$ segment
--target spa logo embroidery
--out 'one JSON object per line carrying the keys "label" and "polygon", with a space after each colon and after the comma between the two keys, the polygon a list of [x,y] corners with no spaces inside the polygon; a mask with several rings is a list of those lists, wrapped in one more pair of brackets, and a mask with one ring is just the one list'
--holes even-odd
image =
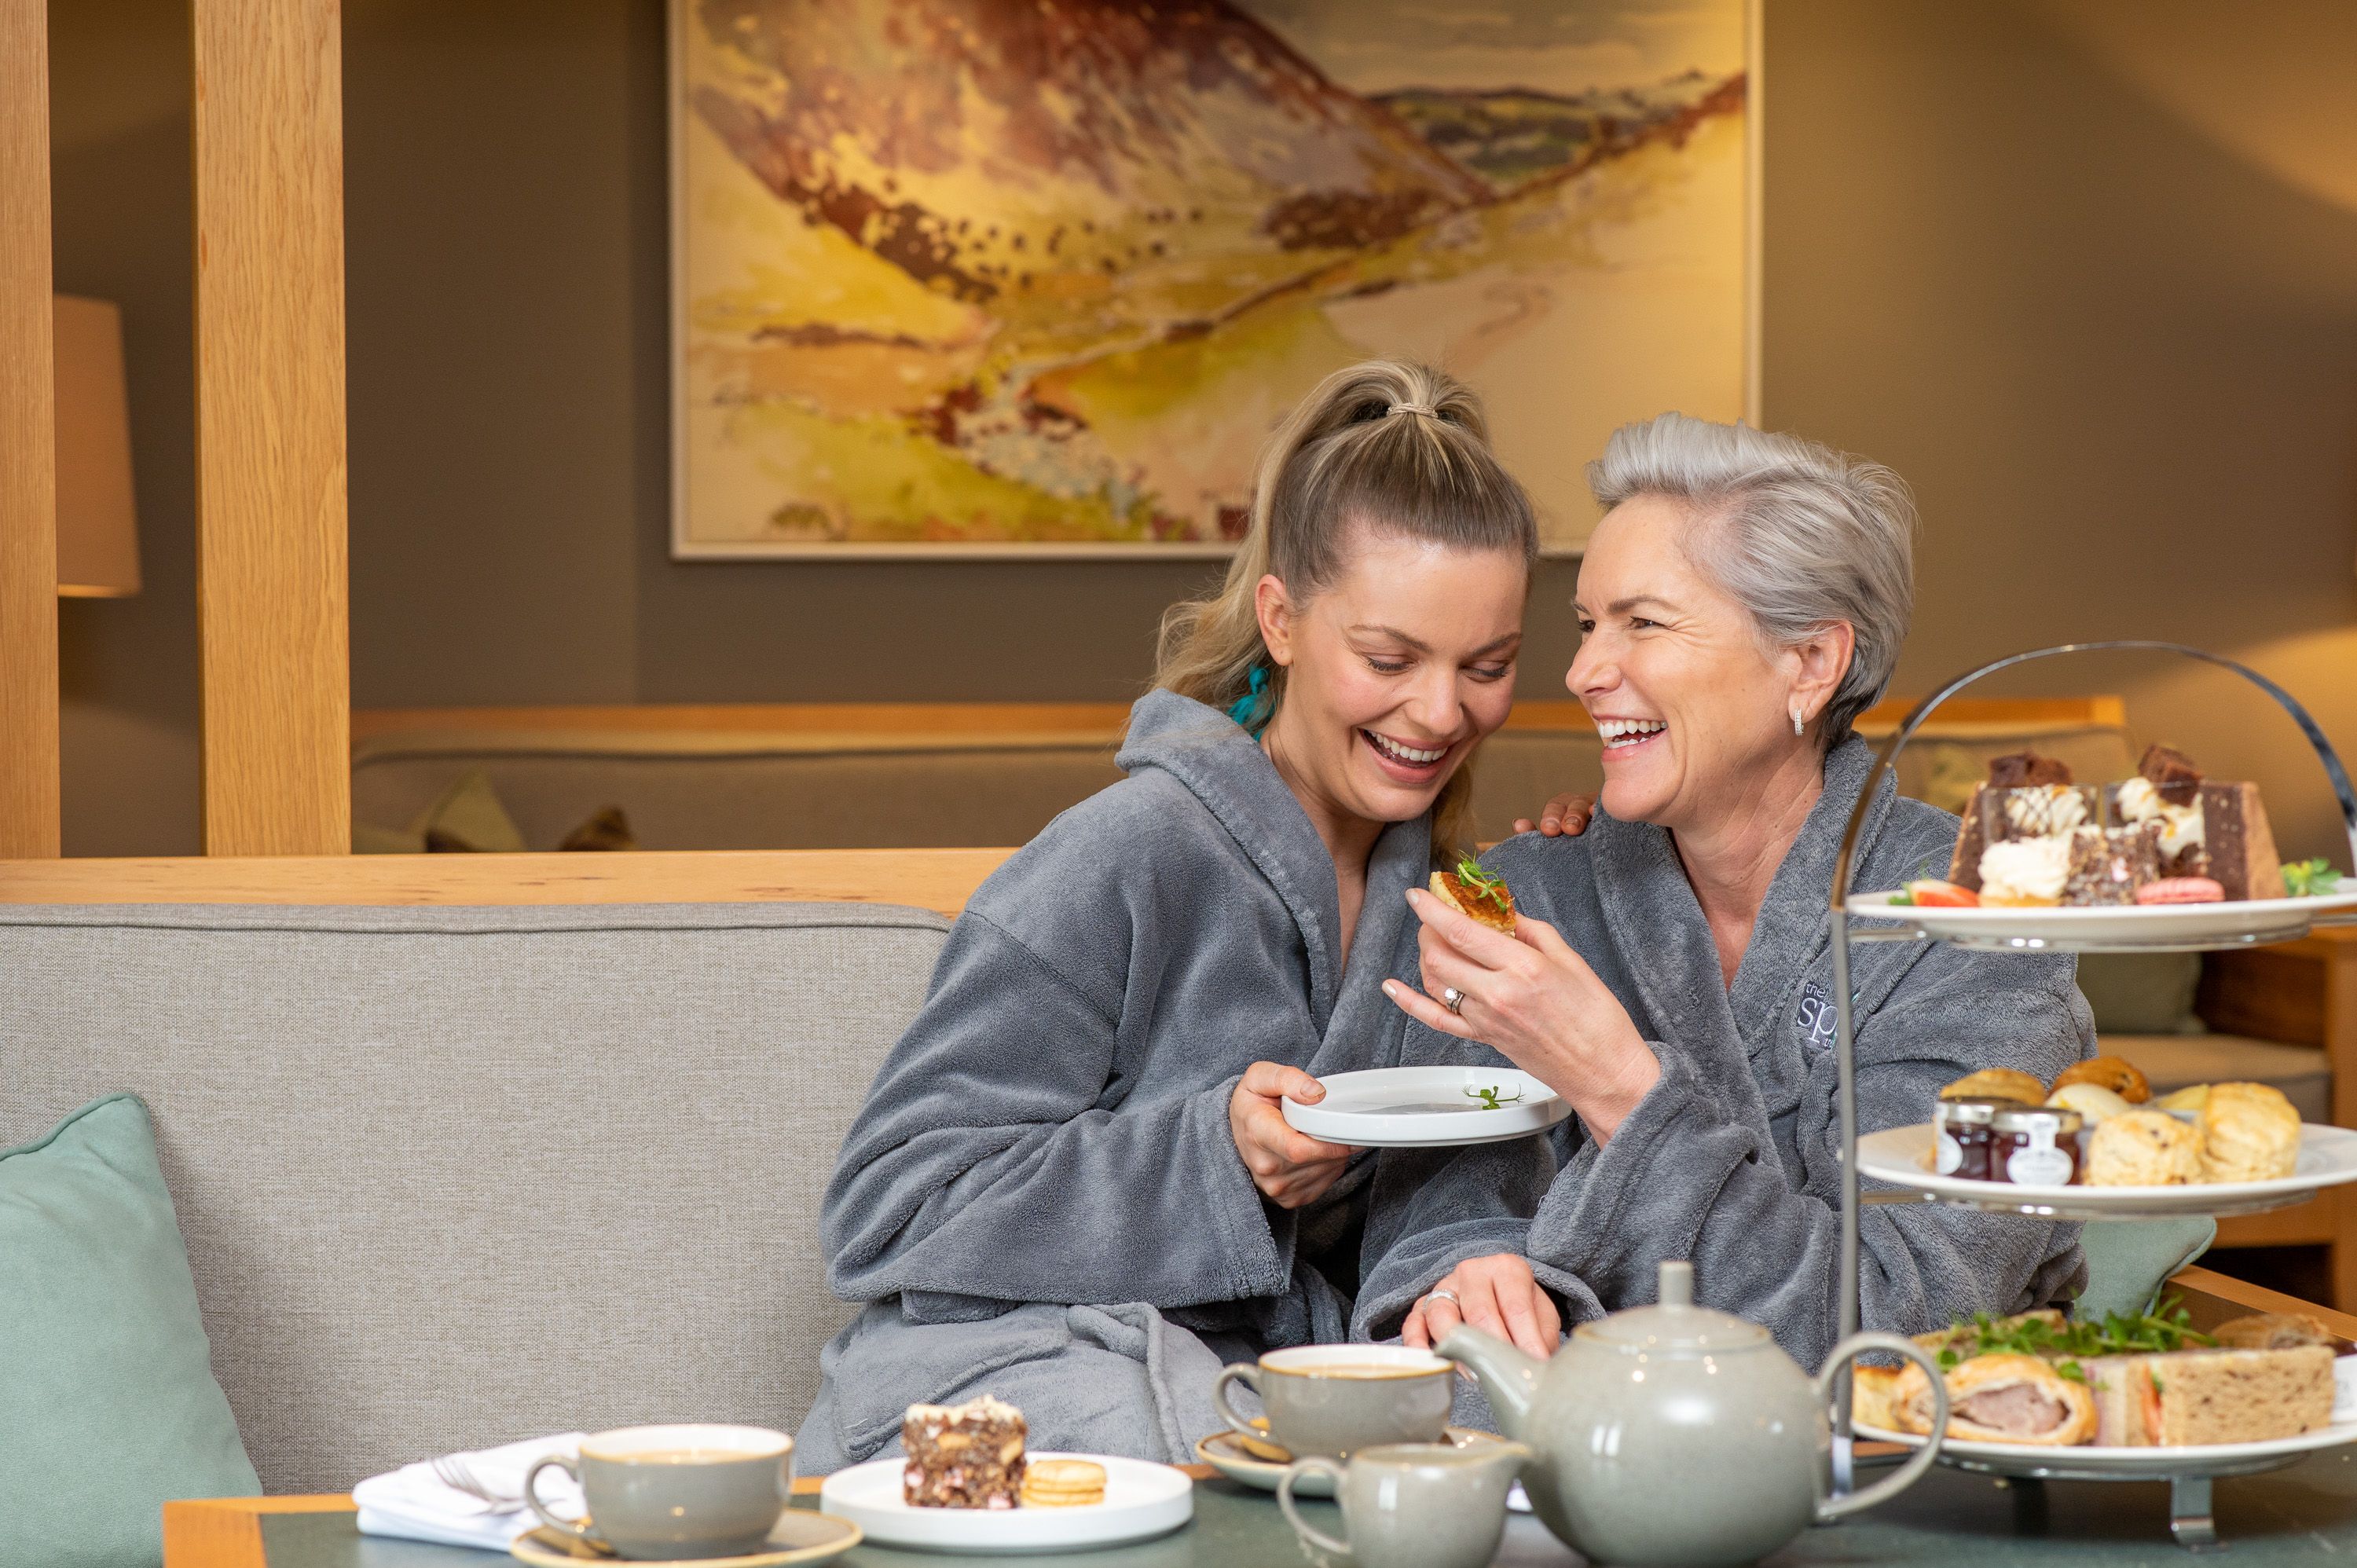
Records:
{"label": "spa logo embroidery", "polygon": [[1837,1013],[1827,989],[1816,980],[1804,981],[1801,1000],[1795,1016],[1795,1027],[1804,1049],[1815,1050],[1831,1047],[1837,1029]]}

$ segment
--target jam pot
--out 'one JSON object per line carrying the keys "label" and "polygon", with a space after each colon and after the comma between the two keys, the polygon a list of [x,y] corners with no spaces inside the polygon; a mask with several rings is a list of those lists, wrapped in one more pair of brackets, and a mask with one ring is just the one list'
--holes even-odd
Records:
{"label": "jam pot", "polygon": [[2018,1102],[1993,1098],[1968,1097],[1939,1101],[1934,1110],[1936,1174],[1974,1180],[2006,1179],[1991,1174],[1992,1121],[1998,1111],[2018,1108]]}
{"label": "jam pot", "polygon": [[2079,1180],[2083,1118],[2080,1112],[2061,1108],[2013,1105],[1999,1108],[1990,1119],[1987,1179],[2026,1186],[2068,1186]]}

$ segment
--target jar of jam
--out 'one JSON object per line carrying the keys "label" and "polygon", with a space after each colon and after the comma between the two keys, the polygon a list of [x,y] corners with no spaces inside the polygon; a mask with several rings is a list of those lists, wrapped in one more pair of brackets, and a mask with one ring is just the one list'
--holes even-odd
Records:
{"label": "jar of jam", "polygon": [[1992,1180],[1990,1168],[1991,1122],[1998,1111],[2018,1106],[2018,1102],[1993,1098],[1965,1097],[1938,1101],[1934,1110],[1936,1174],[1975,1180]]}
{"label": "jar of jam", "polygon": [[2044,1187],[2071,1185],[2079,1179],[2082,1114],[2069,1109],[2014,1105],[1999,1109],[1992,1118],[1990,1128],[1990,1180]]}

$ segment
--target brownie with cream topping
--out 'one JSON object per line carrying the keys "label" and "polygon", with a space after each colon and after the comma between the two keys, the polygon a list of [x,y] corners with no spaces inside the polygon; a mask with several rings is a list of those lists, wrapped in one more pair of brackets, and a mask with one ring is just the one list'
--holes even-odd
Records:
{"label": "brownie with cream topping", "polygon": [[911,1404],[904,1416],[902,1441],[906,1461],[903,1473],[903,1500],[910,1507],[1007,1509],[1017,1506],[1026,1470],[1027,1424],[1019,1409],[985,1394],[960,1405]]}

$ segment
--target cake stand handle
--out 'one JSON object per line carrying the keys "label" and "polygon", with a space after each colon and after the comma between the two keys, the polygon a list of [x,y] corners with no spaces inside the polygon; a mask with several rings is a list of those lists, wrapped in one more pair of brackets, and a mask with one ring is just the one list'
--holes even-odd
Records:
{"label": "cake stand handle", "polygon": [[[1983,665],[1955,678],[1917,704],[1880,749],[1846,824],[1833,870],[1829,904],[1830,939],[1836,1018],[1837,1101],[1842,1155],[1842,1203],[1835,1340],[1846,1339],[1859,1330],[1859,1193],[1857,1162],[1854,1020],[1849,976],[1849,931],[1846,908],[1857,843],[1883,778],[1893,772],[1899,753],[1942,703],[1958,692],[1996,671],[2047,658],[2096,651],[2155,651],[2174,653],[2234,671],[2267,693],[2291,716],[2312,746],[2338,800],[2350,843],[2352,869],[2357,871],[2357,792],[2330,742],[2308,711],[2279,684],[2236,660],[2188,645],[2160,640],[2130,639],[2069,644],[2016,653]],[[1849,1379],[1846,1369],[1836,1382],[1831,1419],[1838,1453],[1846,1451],[1851,1429]],[[2199,1482],[2201,1528],[2216,1539],[2207,1521],[2207,1481]],[[2180,1541],[2195,1545],[2183,1529],[2178,1530]]]}

